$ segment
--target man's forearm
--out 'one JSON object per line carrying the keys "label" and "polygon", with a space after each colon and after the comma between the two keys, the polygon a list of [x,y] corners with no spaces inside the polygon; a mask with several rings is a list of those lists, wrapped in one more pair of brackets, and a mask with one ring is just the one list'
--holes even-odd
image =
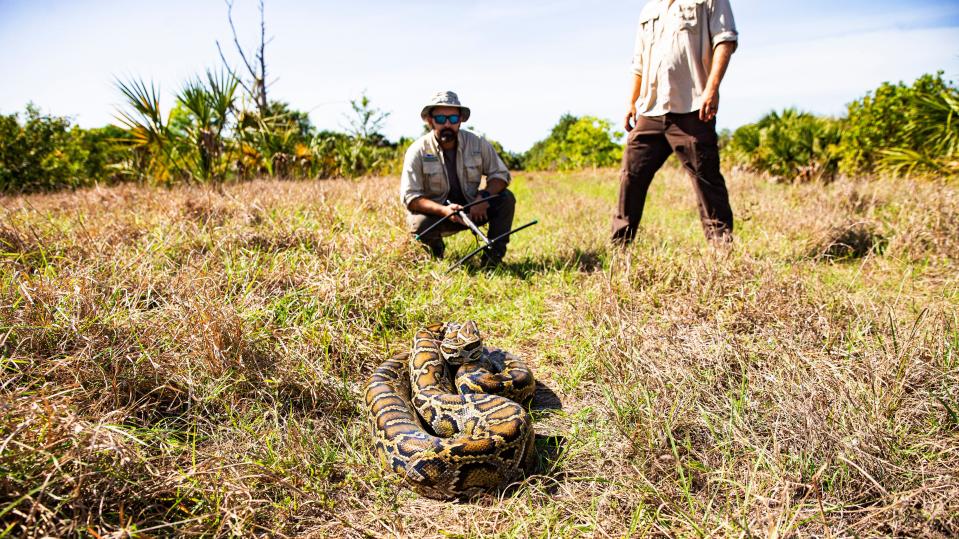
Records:
{"label": "man's forearm", "polygon": [[642,76],[634,73],[633,82],[629,104],[630,109],[634,106],[640,97],[642,88]]}
{"label": "man's forearm", "polygon": [[441,217],[446,216],[446,206],[440,204],[425,197],[420,197],[415,199],[408,204],[408,208],[411,212],[416,213]]}
{"label": "man's forearm", "polygon": [[499,178],[493,178],[491,179],[487,179],[487,184],[485,190],[492,195],[498,194],[504,191],[507,187],[507,183],[503,180]]}
{"label": "man's forearm", "polygon": [[727,41],[718,44],[715,48],[709,76],[707,82],[706,89],[706,93],[717,92],[724,77],[728,67],[730,59],[736,47],[736,43]]}

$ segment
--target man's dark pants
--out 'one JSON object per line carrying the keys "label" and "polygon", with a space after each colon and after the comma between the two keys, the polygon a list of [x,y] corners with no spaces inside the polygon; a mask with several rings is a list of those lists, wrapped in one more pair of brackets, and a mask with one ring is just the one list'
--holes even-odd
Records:
{"label": "man's dark pants", "polygon": [[[490,206],[487,212],[488,225],[487,238],[492,239],[511,231],[515,210],[516,201],[513,194],[508,190],[504,190],[500,195],[489,202]],[[434,257],[442,257],[445,251],[445,245],[442,238],[464,230],[469,230],[466,226],[457,224],[449,220],[430,232],[429,235],[420,239],[430,250]],[[408,223],[412,234],[417,235],[421,233],[437,222],[440,218],[435,216],[422,214],[408,214]],[[490,250],[493,258],[502,259],[505,255],[509,237],[494,243]]]}
{"label": "man's dark pants", "polygon": [[718,140],[714,120],[707,122],[700,121],[698,112],[649,117],[640,116],[634,129],[629,133],[624,152],[618,208],[612,224],[613,241],[627,243],[633,240],[642,216],[648,189],[653,177],[673,151],[690,176],[697,196],[700,217],[707,239],[728,241],[732,238],[733,216],[724,179],[720,171]]}

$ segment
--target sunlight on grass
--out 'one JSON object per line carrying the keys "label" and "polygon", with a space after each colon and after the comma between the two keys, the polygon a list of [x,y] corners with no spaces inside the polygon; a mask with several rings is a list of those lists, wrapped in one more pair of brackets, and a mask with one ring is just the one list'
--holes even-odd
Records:
{"label": "sunlight on grass", "polygon": [[[775,185],[743,172],[728,175],[738,225],[737,243],[728,254],[705,245],[688,179],[673,166],[654,181],[639,241],[624,251],[607,244],[618,187],[616,170],[516,174],[517,225],[538,218],[540,224],[515,236],[503,266],[491,272],[473,266],[446,273],[476,242],[468,233],[449,238],[448,260],[434,261],[409,240],[392,178],[317,182],[260,181],[227,186],[223,195],[196,186],[159,190],[132,186],[0,199],[0,529],[11,536],[244,535],[515,537],[952,535],[959,532],[959,437],[959,234],[959,193],[954,186],[885,179],[817,185]],[[508,349],[530,362],[548,406],[534,410],[540,469],[521,483],[466,505],[423,500],[403,489],[375,460],[360,391],[372,369],[389,355],[407,350],[414,330],[429,321],[476,319],[490,346]]]}

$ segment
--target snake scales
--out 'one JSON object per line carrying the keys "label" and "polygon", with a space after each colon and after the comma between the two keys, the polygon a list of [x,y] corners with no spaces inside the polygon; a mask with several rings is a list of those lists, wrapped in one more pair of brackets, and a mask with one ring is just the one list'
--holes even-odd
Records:
{"label": "snake scales", "polygon": [[411,353],[385,361],[373,373],[366,387],[366,403],[378,455],[384,466],[400,475],[413,490],[424,496],[437,499],[466,498],[516,480],[532,465],[534,432],[529,415],[520,403],[530,398],[535,390],[533,375],[523,362],[515,356],[491,353],[484,348],[479,330],[474,322],[429,325],[417,331]]}

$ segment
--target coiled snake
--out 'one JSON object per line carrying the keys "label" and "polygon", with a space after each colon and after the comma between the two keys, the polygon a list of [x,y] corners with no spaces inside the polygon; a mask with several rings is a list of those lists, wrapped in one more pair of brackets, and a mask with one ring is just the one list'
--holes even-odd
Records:
{"label": "coiled snake", "polygon": [[475,322],[436,324],[420,329],[416,334],[411,352],[386,361],[375,370],[367,384],[365,396],[377,452],[383,465],[401,476],[414,491],[424,496],[437,499],[466,498],[516,480],[532,466],[534,433],[529,415],[520,403],[530,398],[536,388],[532,373],[521,360],[508,354],[492,353],[485,349]]}

